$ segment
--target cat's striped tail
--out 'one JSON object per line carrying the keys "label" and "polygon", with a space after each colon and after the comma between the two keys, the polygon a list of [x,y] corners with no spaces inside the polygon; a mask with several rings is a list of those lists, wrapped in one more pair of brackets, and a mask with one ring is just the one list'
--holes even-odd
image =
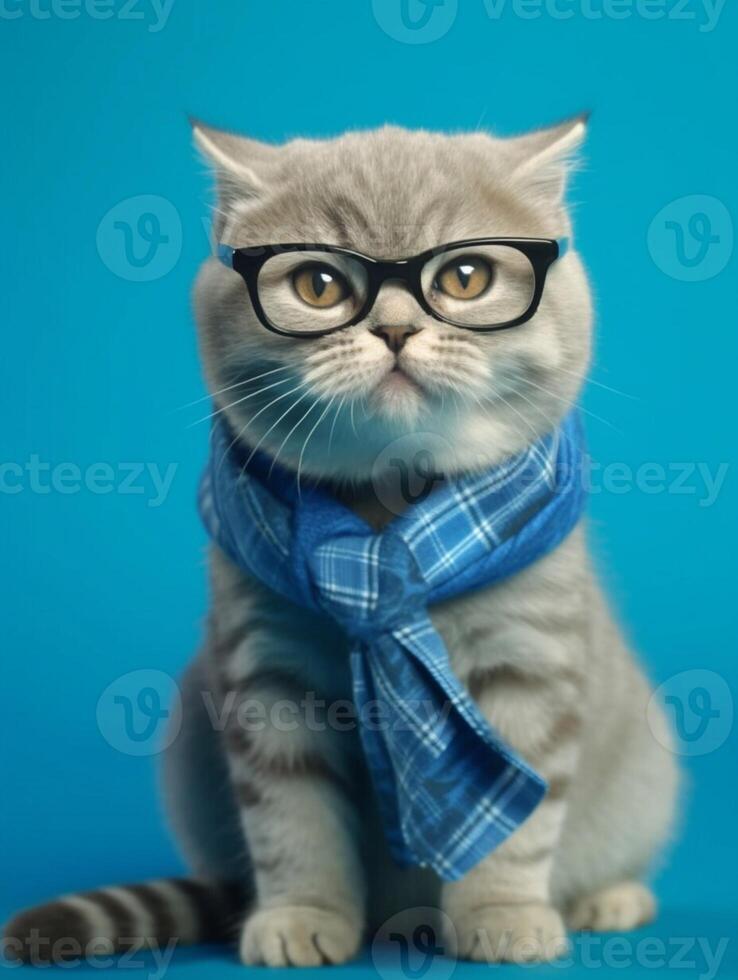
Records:
{"label": "cat's striped tail", "polygon": [[5,926],[2,946],[7,959],[29,963],[44,964],[145,948],[156,949],[210,942],[229,942],[235,939],[247,902],[246,889],[241,885],[190,879],[162,879],[139,884],[117,886],[63,896],[53,901],[20,912]]}

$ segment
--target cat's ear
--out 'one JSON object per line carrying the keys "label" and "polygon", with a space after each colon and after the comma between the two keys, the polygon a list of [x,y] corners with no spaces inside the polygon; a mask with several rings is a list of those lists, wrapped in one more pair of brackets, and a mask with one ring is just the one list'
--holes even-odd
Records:
{"label": "cat's ear", "polygon": [[549,202],[559,204],[563,199],[569,176],[578,164],[578,152],[586,136],[589,113],[585,113],[552,127],[541,129],[507,141],[512,155],[512,170],[514,177],[523,181]]}
{"label": "cat's ear", "polygon": [[220,194],[235,193],[241,196],[257,196],[264,190],[268,175],[269,166],[278,150],[274,146],[211,127],[191,118],[194,142],[199,151],[215,172]]}

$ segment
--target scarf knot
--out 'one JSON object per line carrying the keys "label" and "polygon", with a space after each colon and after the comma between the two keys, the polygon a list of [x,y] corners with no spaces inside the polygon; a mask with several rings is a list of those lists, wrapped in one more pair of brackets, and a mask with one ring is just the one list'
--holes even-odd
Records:
{"label": "scarf knot", "polygon": [[345,535],[332,537],[315,549],[309,561],[318,603],[327,614],[339,623],[350,637],[368,643],[425,614],[428,590],[415,557],[401,537],[393,533],[362,535]]}

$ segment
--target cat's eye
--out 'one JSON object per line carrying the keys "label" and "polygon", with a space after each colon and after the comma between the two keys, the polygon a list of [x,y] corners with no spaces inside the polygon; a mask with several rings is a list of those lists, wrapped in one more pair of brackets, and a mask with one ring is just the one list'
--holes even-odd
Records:
{"label": "cat's eye", "polygon": [[491,285],[493,278],[493,268],[489,261],[481,256],[467,255],[448,262],[438,273],[434,282],[434,287],[453,299],[464,300],[471,300],[482,296]]}
{"label": "cat's eye", "polygon": [[327,309],[335,306],[347,298],[351,291],[347,282],[336,270],[325,264],[311,264],[302,265],[292,273],[293,287],[299,298],[308,305],[317,308]]}

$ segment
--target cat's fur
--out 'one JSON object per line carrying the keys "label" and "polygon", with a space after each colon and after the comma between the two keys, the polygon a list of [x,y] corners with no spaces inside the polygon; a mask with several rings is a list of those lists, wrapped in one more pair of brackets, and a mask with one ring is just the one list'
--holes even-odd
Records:
{"label": "cat's fur", "polygon": [[[648,686],[612,619],[588,560],[581,526],[555,552],[507,581],[440,605],[430,611],[456,671],[494,727],[550,782],[548,795],[530,820],[459,882],[442,885],[429,871],[394,869],[366,789],[358,733],[306,723],[245,732],[240,704],[300,703],[308,691],[330,703],[350,698],[346,642],[333,625],[266,592],[214,549],[211,558],[212,609],[203,650],[184,678],[184,729],[166,754],[165,780],[170,818],[196,878],[246,882],[252,896],[238,929],[243,962],[276,965],[340,962],[354,955],[365,932],[400,911],[409,925],[429,907],[440,907],[459,956],[475,959],[542,959],[565,949],[565,921],[574,928],[628,929],[653,915],[653,897],[640,880],[668,836],[675,807],[677,773],[673,758],[646,723]],[[194,291],[205,373],[213,398],[246,445],[257,444],[308,479],[325,482],[378,527],[388,520],[381,494],[383,450],[396,439],[405,454],[430,445],[438,468],[448,474],[493,464],[552,428],[576,399],[588,369],[591,331],[590,295],[581,261],[574,249],[552,267],[537,316],[519,328],[478,336],[426,317],[403,286],[387,282],[366,322],[323,339],[299,342],[269,333],[255,320],[242,279],[213,260],[204,263]],[[296,140],[283,146],[269,146],[195,125],[196,142],[215,168],[220,196],[214,224],[216,240],[237,246],[279,242],[327,242],[381,257],[406,257],[443,242],[483,236],[564,237],[573,231],[563,198],[569,164],[586,130],[581,119],[507,141],[481,133],[448,136],[389,127],[323,141]],[[10,934],[25,937],[31,927],[122,937],[125,923],[131,935],[201,937],[207,933],[201,910],[210,906],[211,934],[225,931],[224,898],[211,887],[168,883],[98,892],[25,913],[11,924]],[[371,328],[395,324],[418,327],[397,358],[408,378],[391,371],[396,357]],[[226,706],[224,734],[212,723]]]}

